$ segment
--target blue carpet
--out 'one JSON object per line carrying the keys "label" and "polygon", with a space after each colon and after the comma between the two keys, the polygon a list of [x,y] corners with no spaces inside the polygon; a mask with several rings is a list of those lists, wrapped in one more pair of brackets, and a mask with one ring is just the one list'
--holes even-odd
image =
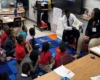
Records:
{"label": "blue carpet", "polygon": [[3,63],[0,67],[0,74],[4,72],[7,72],[9,76],[10,79],[13,80],[17,80],[15,78],[17,77],[15,77],[18,70],[15,65],[16,64],[16,60],[10,60],[10,61]]}
{"label": "blue carpet", "polygon": [[[11,79],[12,80],[16,80],[16,74],[18,70],[16,66],[15,67],[16,61],[17,60],[11,60],[8,62],[6,62],[1,65],[3,66],[0,66],[0,73],[7,72],[9,76]],[[57,38],[56,40],[53,40],[47,36],[43,36],[43,37],[36,38],[35,41],[37,43],[41,46],[39,47],[42,48],[43,41],[42,43],[39,39],[42,39],[47,41],[48,43],[49,41],[50,47],[50,51],[52,54],[52,56],[55,56],[56,54],[55,48],[59,47],[59,45],[61,41],[61,40]],[[68,45],[66,45],[67,50],[67,54],[75,55],[76,52],[77,51]],[[82,57],[86,55],[84,51],[81,51],[80,57]],[[39,75],[42,75],[46,72],[44,72],[39,69]],[[39,54],[40,56],[40,52],[39,50]]]}

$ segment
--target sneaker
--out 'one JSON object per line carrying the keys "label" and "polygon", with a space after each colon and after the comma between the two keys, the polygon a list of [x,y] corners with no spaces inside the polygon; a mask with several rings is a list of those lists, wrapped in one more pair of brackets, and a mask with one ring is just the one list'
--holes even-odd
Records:
{"label": "sneaker", "polygon": [[76,59],[78,58],[80,54],[78,53],[77,52],[74,56],[75,60]]}

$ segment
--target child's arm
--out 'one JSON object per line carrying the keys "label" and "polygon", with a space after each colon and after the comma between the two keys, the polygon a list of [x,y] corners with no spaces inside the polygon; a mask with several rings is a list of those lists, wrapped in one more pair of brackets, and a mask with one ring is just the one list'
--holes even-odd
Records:
{"label": "child's arm", "polygon": [[54,65],[55,63],[55,57],[53,57],[50,53],[50,59],[49,57],[50,61],[49,60],[50,64]]}
{"label": "child's arm", "polygon": [[31,40],[30,38],[29,43],[32,44],[32,39]]}
{"label": "child's arm", "polygon": [[32,48],[30,44],[27,42],[25,45],[26,48],[29,54],[30,53],[32,52]]}

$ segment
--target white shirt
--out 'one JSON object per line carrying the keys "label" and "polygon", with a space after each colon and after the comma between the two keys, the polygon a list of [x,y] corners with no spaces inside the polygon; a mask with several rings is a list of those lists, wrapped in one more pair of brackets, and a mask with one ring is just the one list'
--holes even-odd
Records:
{"label": "white shirt", "polygon": [[26,41],[29,42],[30,40],[31,38],[32,40],[32,37],[29,33],[26,37]]}
{"label": "white shirt", "polygon": [[68,20],[69,20],[70,26],[67,25],[67,18],[65,14],[63,17],[62,23],[65,30],[72,30],[72,25],[75,20],[77,20],[76,16],[74,14],[70,13],[70,16]]}
{"label": "white shirt", "polygon": [[23,73],[20,75],[23,77],[27,77],[29,76]]}

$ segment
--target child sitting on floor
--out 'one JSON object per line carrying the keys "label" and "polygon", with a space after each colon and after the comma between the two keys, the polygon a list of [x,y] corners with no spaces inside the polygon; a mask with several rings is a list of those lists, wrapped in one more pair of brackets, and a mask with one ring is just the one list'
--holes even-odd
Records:
{"label": "child sitting on floor", "polygon": [[4,31],[2,35],[1,36],[1,47],[3,48],[5,40],[7,39],[8,35],[7,34],[7,30],[10,28],[8,26],[4,26],[3,29]]}
{"label": "child sitting on floor", "polygon": [[61,42],[59,47],[60,51],[59,53],[58,51],[55,57],[55,63],[56,67],[58,67],[62,64],[60,62],[62,61],[60,61],[62,56],[66,55],[66,44],[63,42]]}
{"label": "child sitting on floor", "polygon": [[49,50],[50,47],[48,42],[45,42],[42,46],[42,51],[40,55],[40,60],[39,65],[40,69],[46,72],[47,72],[51,71],[53,66],[55,63]]}
{"label": "child sitting on floor", "polygon": [[21,34],[26,40],[27,32],[28,31],[26,26],[22,26],[22,31],[20,32],[20,36]]}
{"label": "child sitting on floor", "polygon": [[8,29],[7,32],[8,37],[5,41],[4,46],[5,51],[6,49],[6,53],[7,57],[9,56],[13,57],[15,52],[16,40],[14,33],[14,30]]}
{"label": "child sitting on floor", "polygon": [[24,63],[27,62],[29,63],[31,67],[30,74],[32,78],[32,79],[37,78],[38,74],[37,70],[38,60],[38,52],[36,51],[32,51],[31,53],[26,55],[22,61],[20,65],[19,73],[21,73],[21,68]]}
{"label": "child sitting on floor", "polygon": [[26,38],[26,41],[30,43],[33,49],[35,50],[39,49],[39,45],[35,44],[35,40],[34,35],[35,37],[35,29],[34,28],[30,28],[29,31],[29,33]]}
{"label": "child sitting on floor", "polygon": [[31,68],[30,64],[26,62],[26,64],[25,62],[22,66],[22,73],[21,74],[17,74],[16,79],[17,80],[32,80],[31,75],[30,77],[30,72]]}
{"label": "child sitting on floor", "polygon": [[21,35],[17,37],[17,41],[18,45],[17,43],[15,51],[16,57],[18,64],[20,64],[20,63],[26,55],[26,53],[24,45],[26,42],[23,36],[21,36]]}

